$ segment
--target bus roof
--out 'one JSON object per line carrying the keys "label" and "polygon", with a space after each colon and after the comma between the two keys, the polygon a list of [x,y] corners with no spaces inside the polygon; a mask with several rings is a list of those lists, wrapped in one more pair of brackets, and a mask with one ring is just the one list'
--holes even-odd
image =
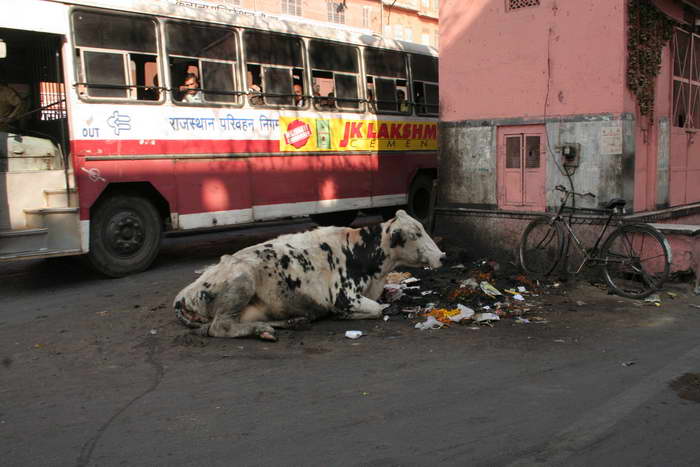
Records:
{"label": "bus roof", "polygon": [[420,44],[383,38],[372,31],[340,25],[333,25],[319,21],[286,15],[274,15],[215,2],[202,0],[49,0],[49,1],[71,5],[77,5],[109,9],[128,12],[141,13],[165,17],[244,27],[335,41],[434,56],[439,55],[433,47]]}

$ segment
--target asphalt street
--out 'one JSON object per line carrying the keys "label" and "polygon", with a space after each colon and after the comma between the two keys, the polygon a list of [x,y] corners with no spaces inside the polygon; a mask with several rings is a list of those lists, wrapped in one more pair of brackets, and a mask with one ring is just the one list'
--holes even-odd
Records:
{"label": "asphalt street", "polygon": [[[577,466],[700,466],[700,388],[691,376],[700,373],[700,308],[700,297],[692,295],[688,284],[672,284],[662,296],[661,307],[616,297],[588,284],[567,284],[565,293],[542,299],[543,324],[520,324],[505,319],[491,327],[452,326],[447,329],[419,331],[410,320],[394,317],[386,321],[320,321],[307,330],[280,332],[278,343],[246,339],[215,339],[190,336],[175,318],[170,305],[175,294],[196,277],[195,271],[237,249],[286,232],[311,228],[311,223],[296,223],[212,234],[169,238],[152,270],[122,279],[100,279],[73,258],[0,265],[0,455],[5,466],[330,466],[414,466],[437,465],[504,466],[556,465]],[[346,329],[361,329],[366,335],[356,341],[343,337]]]}

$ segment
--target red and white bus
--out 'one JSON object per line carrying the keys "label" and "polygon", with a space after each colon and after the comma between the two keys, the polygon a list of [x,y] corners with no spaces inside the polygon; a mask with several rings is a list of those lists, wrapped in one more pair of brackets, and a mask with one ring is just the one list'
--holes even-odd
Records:
{"label": "red and white bus", "polygon": [[104,0],[91,1],[5,0],[0,21],[0,158],[0,260],[86,254],[97,270],[114,277],[146,269],[157,255],[163,232],[213,228],[305,215],[323,224],[349,224],[359,210],[385,213],[405,204],[419,220],[427,217],[432,180],[436,175],[438,96],[437,53],[429,47],[383,39],[365,32],[275,17],[211,2],[172,0]]}

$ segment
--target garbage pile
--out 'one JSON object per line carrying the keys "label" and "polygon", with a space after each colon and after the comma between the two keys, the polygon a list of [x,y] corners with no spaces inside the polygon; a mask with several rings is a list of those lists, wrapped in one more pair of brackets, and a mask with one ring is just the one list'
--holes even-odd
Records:
{"label": "garbage pile", "polygon": [[432,271],[416,271],[414,275],[408,272],[394,272],[389,274],[382,297],[382,302],[392,304],[384,311],[389,317],[398,315],[415,322],[415,328],[423,330],[436,329],[457,325],[466,325],[473,329],[478,329],[482,326],[491,326],[504,319],[511,319],[520,324],[547,323],[544,318],[532,314],[540,308],[539,298],[546,288],[555,287],[559,284],[541,284],[522,275],[517,275],[506,278],[496,278],[494,273],[500,269],[495,261],[479,260],[469,268],[460,264],[446,270]]}

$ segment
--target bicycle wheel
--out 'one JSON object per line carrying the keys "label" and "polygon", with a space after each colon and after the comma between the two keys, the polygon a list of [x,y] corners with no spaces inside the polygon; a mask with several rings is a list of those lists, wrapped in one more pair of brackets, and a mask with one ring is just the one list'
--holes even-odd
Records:
{"label": "bicycle wheel", "polygon": [[621,226],[608,237],[601,250],[601,257],[604,263],[604,275],[607,283],[617,294],[630,298],[644,298],[660,288],[669,276],[671,257],[670,247],[665,237],[656,229],[647,225],[639,224]]}
{"label": "bicycle wheel", "polygon": [[519,248],[519,256],[521,267],[526,273],[537,276],[546,276],[552,273],[561,259],[565,244],[565,237],[562,228],[559,223],[553,223],[551,217],[539,217],[532,221],[526,228],[522,236]]}

